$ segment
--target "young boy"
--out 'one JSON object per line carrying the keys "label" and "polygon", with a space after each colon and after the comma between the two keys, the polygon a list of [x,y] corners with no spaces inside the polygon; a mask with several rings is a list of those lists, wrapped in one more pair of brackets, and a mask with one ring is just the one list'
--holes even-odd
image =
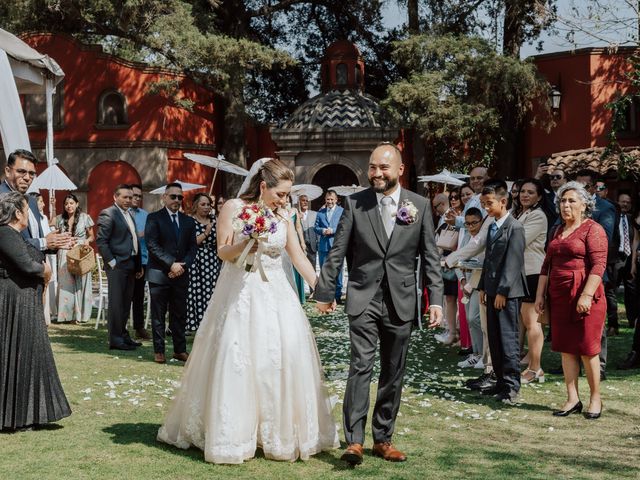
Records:
{"label": "young boy", "polygon": [[[464,360],[457,364],[462,368],[469,368],[484,369],[484,364],[482,359],[483,349],[483,336],[480,313],[480,308],[477,287],[484,257],[484,252],[476,256],[472,256],[457,264],[461,267],[455,270],[468,302],[464,305],[470,333],[473,352]],[[480,233],[483,222],[482,212],[477,208],[471,206],[465,214],[463,237],[459,249],[471,243],[480,244],[485,240]]]}
{"label": "young boy", "polygon": [[524,261],[525,239],[523,226],[509,214],[507,207],[508,203],[508,191],[506,183],[502,180],[494,180],[485,183],[481,196],[481,202],[488,215],[495,220],[489,227],[482,273],[478,287],[480,300],[487,308],[487,324],[489,345],[494,371],[497,378],[496,385],[492,388],[482,391],[483,394],[492,394],[496,400],[512,405],[516,403],[520,387],[519,344],[519,322],[520,300],[526,293],[526,280],[524,274]]}

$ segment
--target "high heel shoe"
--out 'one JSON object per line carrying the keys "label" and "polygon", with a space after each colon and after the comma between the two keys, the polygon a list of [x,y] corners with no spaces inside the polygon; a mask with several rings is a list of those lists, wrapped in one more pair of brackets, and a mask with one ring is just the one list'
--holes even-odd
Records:
{"label": "high heel shoe", "polygon": [[593,420],[597,419],[601,417],[603,405],[601,401],[601,408],[599,412],[593,412],[585,411],[583,414],[584,418],[588,420]]}
{"label": "high heel shoe", "polygon": [[553,412],[553,416],[560,417],[565,417],[570,415],[574,413],[581,413],[583,408],[583,405],[581,401],[578,401],[573,407],[567,410],[556,410]]}
{"label": "high heel shoe", "polygon": [[541,368],[536,371],[531,369],[526,369],[521,375],[521,384],[527,384],[532,383],[537,381],[539,383],[544,383],[545,381],[544,371]]}

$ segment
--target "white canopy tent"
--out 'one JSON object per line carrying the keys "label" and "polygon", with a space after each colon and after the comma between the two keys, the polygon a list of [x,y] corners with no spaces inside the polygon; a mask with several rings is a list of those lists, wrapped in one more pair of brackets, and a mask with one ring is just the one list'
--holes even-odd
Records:
{"label": "white canopy tent", "polygon": [[64,73],[57,63],[49,57],[38,52],[14,35],[0,28],[0,100],[2,104],[0,111],[0,129],[5,155],[7,156],[17,148],[31,149],[24,117],[18,94],[45,94],[46,102],[47,132],[46,149],[47,165],[54,165],[53,144],[53,103],[52,99],[55,87],[64,77]]}

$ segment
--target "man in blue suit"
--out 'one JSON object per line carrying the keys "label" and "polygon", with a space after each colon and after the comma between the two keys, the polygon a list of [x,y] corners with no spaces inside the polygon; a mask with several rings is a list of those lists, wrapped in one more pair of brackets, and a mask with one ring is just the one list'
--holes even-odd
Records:
{"label": "man in blue suit", "polygon": [[[25,194],[31,185],[36,176],[35,166],[38,161],[30,151],[19,149],[9,155],[5,169],[5,178],[0,185],[0,194],[15,191]],[[29,210],[29,225],[21,233],[25,240],[39,250],[51,252],[60,248],[71,248],[76,242],[68,232],[62,233],[51,232],[45,237],[40,221],[41,217],[37,205],[37,198],[28,195]]]}
{"label": "man in blue suit", "polygon": [[[332,190],[328,190],[325,195],[325,207],[319,210],[317,214],[314,230],[319,237],[318,248],[318,257],[321,269],[333,245],[335,234],[343,212],[343,208],[337,205],[338,197],[336,192]],[[342,289],[342,267],[341,265],[336,284],[335,299],[337,303],[341,303]]]}
{"label": "man in blue suit", "polygon": [[146,275],[149,284],[151,303],[152,334],[154,347],[154,362],[165,363],[165,319],[167,311],[169,312],[169,328],[171,332],[174,352],[173,358],[183,361],[188,360],[187,345],[185,337],[187,292],[189,283],[189,270],[196,256],[197,250],[195,220],[179,211],[183,198],[182,186],[178,183],[171,183],[166,186],[163,197],[164,207],[148,216],[145,228],[145,236],[148,252]]}

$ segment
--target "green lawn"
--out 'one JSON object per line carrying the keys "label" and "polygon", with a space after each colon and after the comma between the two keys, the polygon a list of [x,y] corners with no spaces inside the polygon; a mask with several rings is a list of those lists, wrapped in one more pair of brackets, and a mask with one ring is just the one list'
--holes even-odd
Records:
{"label": "green lawn", "polygon": [[[434,342],[432,332],[414,331],[406,387],[393,441],[410,457],[406,463],[391,464],[367,454],[363,465],[353,470],[342,465],[339,451],[319,455],[307,462],[281,463],[259,457],[240,466],[207,465],[198,449],[184,451],[155,442],[156,433],[184,367],[177,361],[160,366],[153,363],[150,342],[135,352],[115,352],[107,350],[105,327],[97,331],[90,326],[53,325],[49,330],[58,368],[74,414],[50,429],[0,435],[0,479],[110,479],[279,478],[484,479],[607,479],[639,478],[638,449],[640,438],[640,408],[638,404],[640,369],[624,373],[613,368],[628,352],[632,331],[623,328],[620,336],[610,339],[609,380],[603,384],[604,410],[602,419],[590,422],[577,415],[567,418],[553,418],[550,411],[564,402],[564,388],[561,376],[548,375],[545,384],[523,387],[521,407],[504,407],[467,391],[462,385],[466,375],[476,375],[478,370],[458,370],[456,352]],[[340,398],[334,414],[338,422],[348,365],[348,329],[345,315],[338,313],[332,316],[311,318],[332,394]],[[544,367],[556,366],[560,360],[545,347]],[[582,379],[583,401],[588,401],[586,380]]]}

